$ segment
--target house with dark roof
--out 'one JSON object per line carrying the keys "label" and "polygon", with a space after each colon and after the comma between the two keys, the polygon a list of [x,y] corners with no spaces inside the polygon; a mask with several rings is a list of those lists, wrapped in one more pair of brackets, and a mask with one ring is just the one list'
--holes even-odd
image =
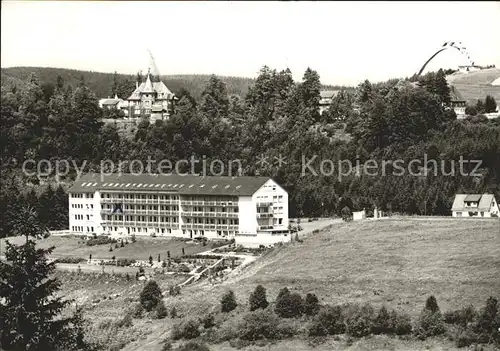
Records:
{"label": "house with dark roof", "polygon": [[171,236],[187,238],[204,237],[210,239],[235,239],[236,243],[248,246],[270,245],[280,242],[290,241],[288,213],[288,193],[272,179],[267,177],[249,177],[207,176],[170,174],[114,174],[110,175],[86,174],[76,181],[68,191],[69,197],[69,228],[71,232],[82,234],[111,235],[119,237],[136,235]]}
{"label": "house with dark roof", "polygon": [[498,217],[500,213],[498,204],[493,194],[488,194],[456,194],[452,207],[452,217]]}
{"label": "house with dark roof", "polygon": [[153,81],[149,70],[145,80],[140,84],[136,81],[136,88],[132,94],[127,98],[126,113],[128,117],[134,118],[138,118],[142,117],[149,118],[151,122],[158,120],[166,120],[173,111],[175,102],[177,98],[162,81]]}
{"label": "house with dark roof", "polygon": [[458,120],[466,117],[465,108],[466,110],[466,101],[461,95],[455,86],[451,85],[450,88],[450,103],[451,107],[454,111],[457,116]]}

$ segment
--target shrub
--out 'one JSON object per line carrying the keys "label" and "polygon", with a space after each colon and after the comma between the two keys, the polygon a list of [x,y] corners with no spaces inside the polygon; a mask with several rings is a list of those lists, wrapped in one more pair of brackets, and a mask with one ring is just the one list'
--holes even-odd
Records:
{"label": "shrub", "polygon": [[171,351],[172,349],[172,344],[168,339],[164,341],[163,346],[161,350],[162,351]]}
{"label": "shrub", "polygon": [[146,311],[150,311],[157,306],[162,297],[162,293],[158,285],[155,281],[151,280],[145,285],[140,295],[140,301],[142,305]]}
{"label": "shrub", "polygon": [[385,306],[382,306],[379,311],[378,314],[374,320],[372,330],[374,334],[390,334],[394,332],[394,327],[393,314],[389,313],[389,312]]}
{"label": "shrub", "polygon": [[372,330],[374,317],[374,310],[372,306],[368,303],[360,307],[359,305],[352,305],[347,308],[345,321],[346,327],[346,333],[352,336],[357,337],[361,337],[366,336],[370,334]]}
{"label": "shrub", "polygon": [[173,318],[177,318],[177,311],[175,307],[176,306],[172,307],[171,311],[170,312],[170,317]]}
{"label": "shrub", "polygon": [[310,336],[325,336],[330,335],[341,334],[345,332],[345,327],[343,317],[342,310],[340,306],[335,306],[333,307],[327,306],[320,309],[319,313],[315,316],[308,328],[308,332]]}
{"label": "shrub", "polygon": [[320,308],[319,303],[319,301],[316,295],[309,292],[306,296],[304,304],[304,312],[305,314],[310,316],[315,315],[317,314]]}
{"label": "shrub", "polygon": [[237,307],[237,304],[234,292],[230,290],[225,294],[224,294],[221,300],[221,308],[222,312],[229,312],[233,310]]}
{"label": "shrub", "polygon": [[206,344],[191,340],[177,348],[176,351],[210,351],[210,349]]}
{"label": "shrub", "polygon": [[124,327],[130,327],[133,325],[132,320],[133,316],[133,312],[130,312],[130,311],[126,313],[124,317],[116,322],[116,326],[119,328]]}
{"label": "shrub", "polygon": [[215,323],[213,314],[208,314],[201,319],[201,323],[203,324],[204,329],[209,329],[215,326]]}
{"label": "shrub", "polygon": [[178,286],[172,286],[174,285],[170,286],[169,291],[169,295],[172,296],[176,296],[180,294],[180,287]]}
{"label": "shrub", "polygon": [[189,273],[191,271],[188,266],[187,266],[184,264],[180,264],[176,267],[176,271],[180,273]]}
{"label": "shrub", "polygon": [[302,298],[299,294],[295,293],[291,294],[286,287],[281,289],[278,295],[276,300],[275,311],[278,316],[285,318],[289,318],[296,317],[302,315],[303,309],[303,302]]}
{"label": "shrub", "polygon": [[268,304],[269,304],[266,297],[266,290],[262,285],[258,285],[252,293],[249,299],[250,311],[253,311],[259,309],[263,309],[267,308]]}
{"label": "shrub", "polygon": [[134,308],[133,311],[132,316],[135,318],[142,318],[144,309],[142,305],[143,304],[137,303]]}
{"label": "shrub", "polygon": [[474,326],[474,331],[478,334],[480,342],[490,342],[494,341],[495,343],[500,344],[500,314],[498,310],[498,303],[496,298],[489,297],[486,302],[486,306],[482,309],[478,316],[477,320]]}
{"label": "shrub", "polygon": [[445,331],[444,320],[443,318],[436,300],[434,296],[430,296],[427,300],[424,308],[421,313],[414,330],[415,335],[420,339],[424,340],[428,337],[443,334]]}
{"label": "shrub", "polygon": [[197,337],[200,335],[199,328],[199,322],[190,318],[189,320],[183,321],[174,325],[172,332],[172,337],[174,340],[185,339],[192,339]]}
{"label": "shrub", "polygon": [[86,243],[87,246],[91,246],[100,245],[109,244],[113,242],[113,240],[106,236],[97,236],[99,237],[92,238],[87,240]]}
{"label": "shrub", "polygon": [[162,319],[168,316],[168,313],[164,303],[162,300],[160,300],[155,309],[155,317],[158,319]]}
{"label": "shrub", "polygon": [[129,266],[137,262],[136,261],[135,259],[121,258],[120,258],[116,260],[116,265],[122,267],[124,267]]}
{"label": "shrub", "polygon": [[280,319],[269,309],[264,310],[260,309],[251,312],[247,312],[237,326],[238,334],[241,340],[254,341],[264,339],[275,340],[285,338],[293,335],[295,331],[289,326],[285,324],[280,324]]}
{"label": "shrub", "polygon": [[460,329],[455,337],[456,346],[460,348],[469,346],[477,342],[478,340],[478,336],[469,328],[463,328],[465,329]]}
{"label": "shrub", "polygon": [[459,310],[451,311],[444,313],[444,319],[445,323],[450,324],[454,324],[459,325],[465,327],[470,323],[474,321],[477,315],[476,311],[472,305],[470,305]]}
{"label": "shrub", "polygon": [[406,314],[398,313],[396,311],[392,311],[391,314],[391,319],[393,323],[394,333],[397,335],[406,335],[411,333],[412,331],[412,327],[411,320],[410,316]]}
{"label": "shrub", "polygon": [[81,263],[86,261],[86,259],[75,257],[61,257],[63,258],[58,258],[54,261],[57,263],[65,263],[76,264]]}

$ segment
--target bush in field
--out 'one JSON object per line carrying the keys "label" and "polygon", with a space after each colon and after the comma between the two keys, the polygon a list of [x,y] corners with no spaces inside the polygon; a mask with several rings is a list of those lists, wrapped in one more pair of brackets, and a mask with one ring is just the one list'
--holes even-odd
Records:
{"label": "bush in field", "polygon": [[162,319],[168,316],[168,312],[163,301],[161,300],[160,300],[155,309],[155,317],[158,319]]}
{"label": "bush in field", "polygon": [[342,309],[340,306],[326,306],[321,308],[317,315],[313,319],[308,328],[308,332],[310,336],[323,336],[341,334],[345,332],[345,327]]}
{"label": "bush in field", "polygon": [[382,306],[379,311],[373,322],[373,326],[372,330],[374,334],[390,334],[394,332],[394,322],[391,315],[385,306]]}
{"label": "bush in field", "polygon": [[118,328],[125,327],[131,327],[132,325],[133,312],[127,312],[124,317],[117,322],[116,325]]}
{"label": "bush in field", "polygon": [[304,312],[305,314],[310,316],[315,315],[318,313],[320,308],[319,301],[316,295],[309,292],[306,296],[304,303]]}
{"label": "bush in field", "polygon": [[206,344],[199,342],[191,340],[177,348],[175,351],[211,351],[209,347]]}
{"label": "bush in field", "polygon": [[436,300],[434,296],[430,296],[427,300],[424,309],[423,309],[417,322],[414,329],[414,332],[417,337],[422,340],[426,339],[428,337],[439,335],[444,333],[446,329],[445,330],[444,320]]}
{"label": "bush in field", "polygon": [[456,346],[460,348],[469,346],[478,342],[478,335],[470,328],[463,328],[465,329],[460,329],[455,336],[455,340]]}
{"label": "bush in field", "polygon": [[123,258],[119,258],[118,260],[117,258],[116,264],[117,266],[124,267],[129,266],[135,263],[137,261],[133,259]]}
{"label": "bush in field", "polygon": [[458,310],[453,311],[445,312],[444,319],[445,323],[458,325],[462,327],[466,327],[470,323],[471,323],[476,319],[477,313],[473,306],[471,305]]}
{"label": "bush in field", "polygon": [[264,339],[275,340],[291,336],[295,333],[293,330],[287,326],[280,324],[280,319],[269,309],[264,310],[261,309],[246,313],[241,321],[237,326],[237,329],[240,339],[245,340],[252,341]]}
{"label": "bush in field", "polygon": [[500,313],[498,309],[498,300],[492,297],[489,297],[486,302],[486,306],[481,310],[477,318],[477,320],[474,326],[474,331],[478,334],[480,342],[494,342],[498,345],[500,345]]}
{"label": "bush in field", "polygon": [[304,304],[302,298],[299,294],[295,293],[291,294],[286,286],[285,288],[281,289],[276,299],[275,310],[277,315],[283,318],[291,318],[301,316],[303,312],[303,306]]}
{"label": "bush in field", "polygon": [[362,306],[355,304],[348,306],[346,313],[345,319],[346,329],[346,333],[352,336],[357,337],[361,337],[369,335],[372,332],[373,322],[375,315],[373,307],[367,303]]}
{"label": "bush in field", "polygon": [[142,318],[144,310],[144,309],[141,303],[137,303],[134,307],[132,315],[135,318]]}
{"label": "bush in field", "polygon": [[86,243],[87,246],[91,246],[100,245],[109,244],[113,242],[109,237],[103,236],[97,236],[99,237],[92,238],[87,240]]}
{"label": "bush in field", "polygon": [[266,309],[269,304],[266,297],[266,290],[262,285],[258,285],[252,293],[249,299],[250,311],[253,311],[259,309]]}
{"label": "bush in field", "polygon": [[215,326],[215,322],[213,314],[207,314],[202,318],[200,322],[203,324],[204,329],[209,329]]}
{"label": "bush in field", "polygon": [[409,315],[402,313],[397,313],[396,311],[392,311],[391,314],[391,319],[394,324],[394,333],[397,335],[404,335],[411,334],[412,330],[412,328],[411,319]]}
{"label": "bush in field", "polygon": [[151,280],[147,282],[140,295],[140,301],[142,305],[146,311],[150,311],[157,306],[157,304],[161,301],[162,293],[158,285],[155,281]]}
{"label": "bush in field", "polygon": [[174,325],[172,332],[172,337],[174,340],[185,339],[192,339],[197,337],[200,335],[199,328],[199,322],[195,320],[191,319],[189,320],[183,321]]}
{"label": "bush in field", "polygon": [[178,286],[172,286],[174,285],[170,286],[169,291],[169,295],[172,296],[176,296],[180,294],[180,292],[181,288]]}
{"label": "bush in field", "polygon": [[224,294],[221,300],[221,311],[224,312],[229,312],[235,309],[237,306],[236,298],[234,292],[230,290],[225,294]]}
{"label": "bush in field", "polygon": [[176,306],[172,307],[171,311],[170,312],[170,317],[173,318],[177,318],[178,314],[177,316],[177,311],[175,307]]}

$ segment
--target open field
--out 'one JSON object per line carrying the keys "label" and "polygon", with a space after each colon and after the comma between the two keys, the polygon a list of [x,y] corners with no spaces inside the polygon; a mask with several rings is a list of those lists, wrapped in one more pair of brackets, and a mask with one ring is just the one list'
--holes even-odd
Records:
{"label": "open field", "polygon": [[[404,311],[416,318],[429,295],[434,294],[442,311],[460,308],[470,304],[480,309],[488,296],[500,297],[500,222],[495,219],[437,219],[419,220],[408,218],[332,224],[329,230],[307,236],[303,243],[295,243],[276,249],[254,263],[238,276],[229,279],[221,284],[214,286],[206,282],[186,287],[180,296],[165,301],[168,308],[175,306],[186,316],[199,316],[209,311],[218,309],[220,297],[228,289],[234,290],[239,304],[237,311],[248,311],[248,297],[257,284],[262,284],[267,290],[268,299],[273,302],[279,290],[285,286],[302,294],[310,292],[316,293],[321,303],[370,302],[376,307],[383,305]],[[430,339],[422,342],[380,337],[376,337],[376,342],[371,338],[359,340],[349,347],[345,342],[333,342],[321,346],[318,350],[335,349],[365,350],[370,349],[455,349],[454,344],[444,338]],[[167,336],[174,321],[169,319],[154,327],[146,339],[129,344],[124,350],[141,350],[146,344],[149,350],[161,350],[159,342]],[[289,340],[261,348],[268,350],[303,350],[308,341]],[[227,344],[213,346],[218,350],[235,350]]]}
{"label": "open field", "polygon": [[[47,248],[51,246],[55,246],[52,256],[55,258],[69,256],[87,259],[91,253],[93,258],[98,259],[108,259],[115,255],[117,259],[124,258],[140,260],[148,260],[150,255],[156,260],[158,255],[163,259],[167,257],[167,251],[170,251],[171,258],[182,256],[182,248],[184,248],[186,254],[194,254],[211,249],[210,244],[203,246],[200,244],[189,243],[175,238],[147,237],[137,237],[137,241],[133,244],[129,239],[129,243],[123,247],[115,248],[115,244],[112,244],[113,252],[109,252],[110,244],[88,246],[84,240],[77,237],[69,236],[50,236],[49,238],[37,240],[41,248]],[[24,237],[11,237],[6,240],[14,244],[20,244],[24,242]],[[0,239],[0,255],[3,255],[5,248],[5,239]]]}

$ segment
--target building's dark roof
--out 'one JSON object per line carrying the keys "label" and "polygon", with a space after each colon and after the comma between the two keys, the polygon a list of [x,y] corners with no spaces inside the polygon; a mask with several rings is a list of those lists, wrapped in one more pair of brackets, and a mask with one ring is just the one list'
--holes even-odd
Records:
{"label": "building's dark roof", "polygon": [[450,98],[452,102],[455,101],[463,101],[465,102],[464,98],[462,96],[456,88],[455,86],[451,85],[450,88]]}
{"label": "building's dark roof", "polygon": [[480,201],[482,195],[480,194],[470,194],[466,196],[464,201],[467,202],[479,202],[479,199]]}
{"label": "building's dark roof", "polygon": [[142,174],[136,175],[128,173],[124,174],[101,175],[93,174],[87,174],[78,179],[68,191],[70,193],[95,192],[93,191],[116,190],[120,191],[131,190],[136,191],[173,192],[185,195],[193,194],[200,195],[220,195],[249,196],[254,193],[271,178],[265,177],[253,177],[247,176],[243,177],[182,175],[175,174],[169,175],[164,175]]}
{"label": "building's dark roof", "polygon": [[[452,211],[467,211],[471,210],[482,211],[490,211],[492,207],[495,203],[495,199],[493,194],[488,194],[456,194],[452,207]],[[466,206],[466,202],[479,202],[476,208],[468,207]]]}

